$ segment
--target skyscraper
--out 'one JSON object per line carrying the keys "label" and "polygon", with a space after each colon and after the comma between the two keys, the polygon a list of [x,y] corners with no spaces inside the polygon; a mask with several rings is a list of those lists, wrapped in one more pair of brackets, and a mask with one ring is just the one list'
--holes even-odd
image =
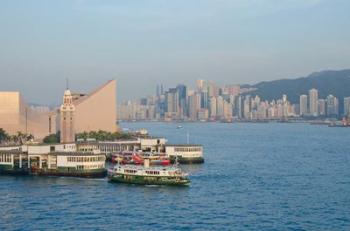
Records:
{"label": "skyscraper", "polygon": [[217,99],[217,116],[221,118],[222,117],[224,116],[224,100],[222,96],[218,96]]}
{"label": "skyscraper", "polygon": [[240,96],[236,97],[235,109],[235,113],[233,114],[237,115],[237,117],[241,119],[243,117],[242,108],[242,96],[238,95]]}
{"label": "skyscraper", "polygon": [[195,93],[189,96],[189,116],[191,120],[197,120],[198,116],[198,112],[200,108],[201,98],[200,94],[199,93]]}
{"label": "skyscraper", "polygon": [[210,82],[208,84],[207,82],[208,96],[209,97],[217,97],[218,95],[218,89],[216,85],[214,84],[216,83]]}
{"label": "skyscraper", "polygon": [[308,99],[307,95],[301,95],[299,101],[300,101],[299,105],[300,103],[300,114],[301,116],[305,116],[307,114],[308,110],[307,99]]}
{"label": "skyscraper", "polygon": [[326,103],[324,99],[319,99],[318,102],[318,111],[320,116],[325,116],[326,114]]}
{"label": "skyscraper", "polygon": [[204,108],[208,109],[208,101],[209,103],[208,96],[208,92],[205,90],[204,89],[201,93],[201,108]]}
{"label": "skyscraper", "polygon": [[287,95],[285,94],[283,94],[282,98],[284,105],[287,101]]}
{"label": "skyscraper", "polygon": [[223,100],[223,118],[226,120],[232,120],[233,115],[232,112],[232,105],[228,102],[225,100]]}
{"label": "skyscraper", "polygon": [[258,105],[257,112],[257,119],[266,119],[267,115],[267,113],[268,103],[266,102],[262,102]]}
{"label": "skyscraper", "polygon": [[206,91],[208,90],[207,81],[200,79],[199,78],[196,82],[197,89],[200,93],[202,91]]}
{"label": "skyscraper", "polygon": [[245,119],[250,119],[251,115],[250,117],[251,107],[251,100],[249,95],[247,95],[244,100],[243,105],[243,115]]}
{"label": "skyscraper", "polygon": [[217,102],[216,97],[211,97],[210,100],[210,117],[213,119],[215,119],[217,115]]}
{"label": "skyscraper", "polygon": [[179,100],[179,113],[181,118],[183,118],[188,114],[187,111],[187,87],[185,85],[181,84],[178,84],[176,88],[178,92]]}
{"label": "skyscraper", "polygon": [[179,99],[179,93],[177,89],[175,88],[171,88],[165,93],[166,95],[166,110],[168,117],[170,117],[174,119],[178,119],[179,115],[179,106],[180,108]]}
{"label": "skyscraper", "polygon": [[310,115],[314,116],[318,116],[318,90],[316,89],[310,89],[309,92],[309,109]]}
{"label": "skyscraper", "polygon": [[350,116],[350,97],[345,97],[344,100],[344,110],[343,115],[346,116]]}
{"label": "skyscraper", "polygon": [[326,100],[327,102],[327,116],[332,117],[337,117],[339,114],[339,102],[337,98],[336,97],[332,95],[328,95]]}

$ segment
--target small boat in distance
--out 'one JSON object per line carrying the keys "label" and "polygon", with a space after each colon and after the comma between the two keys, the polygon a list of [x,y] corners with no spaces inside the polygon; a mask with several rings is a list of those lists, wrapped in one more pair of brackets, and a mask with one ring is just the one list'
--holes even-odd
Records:
{"label": "small boat in distance", "polygon": [[178,124],[177,129],[182,129],[184,127],[180,125],[179,126]]}
{"label": "small boat in distance", "polygon": [[148,185],[160,185],[183,186],[189,186],[190,182],[187,174],[183,173],[181,169],[176,165],[169,167],[149,167],[149,159],[144,159],[144,166],[130,165],[123,165],[117,164],[112,168],[108,170],[108,178],[110,182],[123,183],[131,184]]}

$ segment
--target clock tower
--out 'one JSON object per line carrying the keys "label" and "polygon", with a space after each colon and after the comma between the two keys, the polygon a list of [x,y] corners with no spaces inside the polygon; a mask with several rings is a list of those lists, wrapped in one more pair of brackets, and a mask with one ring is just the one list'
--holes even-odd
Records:
{"label": "clock tower", "polygon": [[75,107],[73,103],[73,98],[71,93],[69,89],[67,88],[64,93],[63,99],[63,103],[60,108],[60,133],[61,131],[60,138],[60,142],[63,143],[70,143],[75,142],[75,131],[74,127],[75,121],[74,122],[75,112]]}

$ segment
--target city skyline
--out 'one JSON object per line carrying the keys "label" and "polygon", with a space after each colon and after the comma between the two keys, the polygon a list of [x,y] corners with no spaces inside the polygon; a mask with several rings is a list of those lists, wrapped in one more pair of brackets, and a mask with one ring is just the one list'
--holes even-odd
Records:
{"label": "city skyline", "polygon": [[262,81],[303,76],[312,72],[327,69],[340,69],[349,68],[350,52],[348,44],[350,34],[348,30],[350,18],[348,11],[350,3],[344,0],[331,1],[327,0],[263,1],[224,0],[216,1],[204,0],[192,2],[178,1],[165,2],[158,0],[133,2],[127,1],[100,1],[86,0],[50,2],[46,1],[0,1],[0,24],[3,35],[0,40],[0,77],[2,81],[1,90],[14,90],[21,91],[28,101],[40,104],[59,105],[58,99],[65,84],[65,79],[69,78],[73,88],[86,91],[112,78],[117,79],[120,87],[120,100],[134,98],[153,93],[153,83],[162,82],[168,87],[180,82],[189,85],[197,79],[214,79],[219,84],[229,83],[233,84],[256,83]]}
{"label": "city skyline", "polygon": [[196,88],[192,89],[183,84],[178,84],[174,87],[165,90],[163,85],[157,85],[155,94],[135,100],[127,100],[118,105],[118,119],[124,120],[177,121],[220,121],[224,122],[243,121],[249,121],[280,120],[285,121],[289,119],[338,119],[343,117],[350,118],[350,97],[347,96],[341,99],[344,103],[340,104],[338,98],[329,92],[325,98],[320,98],[318,89],[314,88],[309,89],[306,94],[301,94],[297,102],[290,101],[287,94],[283,94],[278,98],[269,101],[254,93],[256,89],[238,85],[229,85],[219,86],[215,82],[200,79],[196,81]]}

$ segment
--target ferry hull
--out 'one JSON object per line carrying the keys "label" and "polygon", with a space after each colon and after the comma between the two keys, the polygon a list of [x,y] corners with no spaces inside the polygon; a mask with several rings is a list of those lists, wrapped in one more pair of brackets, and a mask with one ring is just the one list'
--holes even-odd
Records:
{"label": "ferry hull", "polygon": [[[192,158],[180,157],[179,155],[178,159],[178,163],[183,164],[200,164],[204,163],[204,158],[202,157],[196,157]],[[171,163],[175,163],[176,157],[172,156],[170,156],[170,159]]]}
{"label": "ferry hull", "polygon": [[96,171],[85,171],[75,172],[57,171],[40,171],[32,174],[35,174],[33,175],[46,176],[58,176],[71,177],[90,178],[103,178],[107,175],[107,171],[105,170],[100,170]]}
{"label": "ferry hull", "polygon": [[57,176],[72,177],[93,178],[103,178],[107,175],[107,171],[106,169],[86,170],[68,170],[67,168],[51,169],[42,169],[38,170],[28,169],[18,169],[11,167],[5,166],[5,167],[0,165],[0,175],[27,175],[48,176]]}
{"label": "ferry hull", "polygon": [[29,175],[29,172],[24,170],[10,169],[12,170],[7,169],[9,170],[0,170],[0,175],[9,175],[20,176]]}
{"label": "ferry hull", "polygon": [[157,176],[147,177],[149,176],[134,176],[118,174],[113,175],[109,177],[110,182],[121,183],[131,184],[146,185],[159,185],[180,186],[189,186],[191,180],[187,179],[179,179],[167,177]]}
{"label": "ferry hull", "polygon": [[29,174],[28,169],[24,169],[16,168],[11,166],[5,165],[0,165],[0,175],[27,175]]}

